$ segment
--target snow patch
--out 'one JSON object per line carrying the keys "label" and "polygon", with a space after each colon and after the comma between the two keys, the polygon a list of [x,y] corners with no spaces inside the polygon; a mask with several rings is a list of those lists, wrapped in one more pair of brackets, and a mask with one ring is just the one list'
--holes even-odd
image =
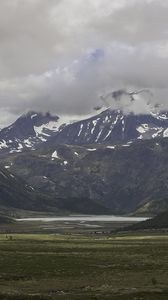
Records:
{"label": "snow patch", "polygon": [[163,133],[163,137],[168,137],[168,127]]}
{"label": "snow patch", "polygon": [[37,116],[37,114],[33,114],[32,116],[31,114],[31,119],[32,119]]}
{"label": "snow patch", "polygon": [[158,131],[151,136],[154,138],[155,138],[161,134],[163,130],[163,128],[153,128]]}
{"label": "snow patch", "polygon": [[52,160],[56,159],[60,159],[59,158],[57,151],[55,150],[52,154]]}
{"label": "snow patch", "polygon": [[123,120],[121,119],[123,119],[123,115],[122,117],[119,115],[118,114],[114,122],[113,121],[113,125],[116,125],[119,119]]}
{"label": "snow patch", "polygon": [[151,115],[157,119],[160,120],[168,120],[168,116],[165,116],[167,115],[163,113],[161,114],[157,112],[158,113],[151,112]]}
{"label": "snow patch", "polygon": [[12,151],[11,149],[9,153],[18,153],[23,152],[21,150],[13,149]]}
{"label": "snow patch", "polygon": [[80,130],[78,134],[78,138],[81,134],[83,129],[83,124],[80,125]]}
{"label": "snow patch", "polygon": [[149,128],[148,124],[140,124],[142,125],[136,128],[136,130],[140,133],[142,134],[149,130]]}
{"label": "snow patch", "polygon": [[49,137],[52,135],[49,133],[44,132],[46,131],[57,132],[59,131],[61,126],[64,125],[68,125],[70,122],[71,121],[67,122],[67,118],[60,118],[56,121],[51,121],[45,124],[43,124],[40,126],[34,126],[34,130],[35,132],[37,137],[40,138],[42,138],[39,136],[44,136]]}
{"label": "snow patch", "polygon": [[93,126],[91,130],[91,134],[93,134],[97,124],[97,120],[93,120],[92,122]]}
{"label": "snow patch", "polygon": [[5,140],[1,140],[3,141],[0,141],[0,149],[7,148],[8,148],[7,144]]}
{"label": "snow patch", "polygon": [[34,130],[36,134],[36,136],[42,140],[42,141],[46,141],[47,140],[42,139],[41,135],[42,136],[50,137],[53,131],[54,133],[62,130],[65,126],[66,125],[72,124],[76,122],[77,121],[68,116],[61,116],[63,117],[59,117],[58,120],[54,121],[51,121],[45,124],[43,124],[40,126],[34,126]]}
{"label": "snow patch", "polygon": [[109,131],[105,137],[104,140],[105,140],[109,137],[112,132],[113,127],[111,126]]}
{"label": "snow patch", "polygon": [[41,138],[41,136],[44,136],[42,135],[49,137],[50,135],[43,132],[43,131],[46,127],[46,125],[42,125],[38,127],[36,126],[34,126],[34,130],[36,134],[36,137]]}
{"label": "snow patch", "polygon": [[115,146],[108,146],[105,148],[110,149],[115,149],[117,147]]}
{"label": "snow patch", "polygon": [[41,136],[39,136],[39,138],[42,142],[46,142],[48,140],[46,139]]}
{"label": "snow patch", "polygon": [[23,142],[27,148],[31,148],[33,144],[32,143],[30,140],[30,137],[29,139],[25,139]]}
{"label": "snow patch", "polygon": [[96,151],[98,149],[94,148],[89,148],[91,149],[86,149],[91,152],[92,151]]}
{"label": "snow patch", "polygon": [[95,141],[95,142],[99,142],[98,141],[102,133],[103,129],[102,128],[97,136],[96,140]]}
{"label": "snow patch", "polygon": [[20,142],[17,149],[19,150],[23,149],[23,146]]}

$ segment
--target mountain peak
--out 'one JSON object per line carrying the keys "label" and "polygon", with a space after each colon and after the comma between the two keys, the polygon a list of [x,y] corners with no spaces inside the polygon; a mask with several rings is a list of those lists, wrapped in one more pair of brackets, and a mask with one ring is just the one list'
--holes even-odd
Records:
{"label": "mountain peak", "polygon": [[168,137],[168,112],[158,112],[154,111],[148,114],[136,115],[132,113],[126,114],[121,110],[113,110],[109,108],[88,118],[78,121],[71,122],[66,116],[60,117],[52,115],[48,112],[45,113],[33,111],[29,111],[16,120],[12,125],[0,131],[0,153],[8,153],[21,152],[27,148],[33,150],[42,143],[46,141],[49,145],[62,144],[80,145],[85,144],[126,144],[136,140],[152,139],[158,137]]}
{"label": "mountain peak", "polygon": [[33,111],[29,111],[25,113],[20,116],[19,119],[28,118],[34,119],[35,117],[35,119],[40,118],[56,119],[56,121],[59,117],[55,115],[51,115],[51,114],[48,110],[48,112]]}
{"label": "mountain peak", "polygon": [[23,149],[28,148],[34,149],[35,145],[39,143],[44,142],[58,130],[59,121],[59,117],[51,115],[49,112],[44,113],[40,112],[33,111],[29,111],[22,115],[11,125],[5,128],[0,131],[0,147],[1,153],[9,152],[11,153],[18,152],[22,152]]}
{"label": "mountain peak", "polygon": [[42,115],[41,112],[31,111],[29,111],[25,113],[20,116],[19,119],[29,118],[33,119],[35,117],[41,116]]}

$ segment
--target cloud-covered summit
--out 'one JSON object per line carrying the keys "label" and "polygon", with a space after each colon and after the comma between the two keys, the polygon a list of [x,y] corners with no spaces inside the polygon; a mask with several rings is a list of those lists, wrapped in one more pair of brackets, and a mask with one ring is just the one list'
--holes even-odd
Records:
{"label": "cloud-covered summit", "polygon": [[[85,114],[91,111],[95,105],[101,104],[100,96],[119,89],[124,89],[128,91],[140,89],[150,89],[153,96],[150,101],[161,104],[163,108],[167,107],[168,88],[167,84],[168,72],[168,25],[167,21],[168,11],[168,1],[154,0],[56,0],[0,0],[0,84],[1,124],[4,125],[24,111],[29,109],[46,111],[50,110],[58,114]],[[148,108],[149,96],[142,94],[128,108],[138,113],[146,112]],[[124,97],[121,103],[126,110],[129,102],[128,98]],[[111,105],[115,107],[115,101],[111,100]]]}

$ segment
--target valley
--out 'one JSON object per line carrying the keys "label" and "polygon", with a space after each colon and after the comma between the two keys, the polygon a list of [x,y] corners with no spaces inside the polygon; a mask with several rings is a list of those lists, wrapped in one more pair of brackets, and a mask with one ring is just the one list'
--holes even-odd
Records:
{"label": "valley", "polygon": [[[122,116],[121,112],[104,111],[90,119],[68,124],[55,125],[59,119],[48,114],[38,114],[34,112],[23,116],[10,127],[2,130],[0,134],[6,134],[6,140],[2,137],[0,155],[0,262],[1,266],[0,279],[0,299],[11,300],[48,300],[66,299],[70,300],[99,299],[130,300],[167,300],[168,292],[167,272],[168,222],[167,212],[168,208],[168,164],[167,113],[151,116]],[[110,139],[106,141],[100,138],[108,135]],[[91,128],[91,121],[95,128]],[[108,121],[111,127],[109,132]],[[98,133],[93,136],[94,130]]]}
{"label": "valley", "polygon": [[0,233],[0,261],[1,267],[0,288],[0,299],[34,300],[47,299],[55,300],[60,299],[77,299],[100,299],[131,300],[135,299],[150,300],[166,300],[168,295],[167,268],[167,263],[168,259],[167,254],[168,240],[167,235],[156,233],[145,234],[139,233],[138,235],[130,234],[116,234],[100,236],[89,236],[86,234],[79,235],[74,233],[69,235],[61,234],[5,234]]}
{"label": "valley", "polygon": [[74,300],[95,299],[135,300],[133,299],[150,300],[166,300],[168,295],[167,283],[167,265],[168,259],[167,255],[168,239],[167,231],[164,228],[143,230],[143,227],[138,229],[138,224],[142,224],[149,221],[136,223],[145,219],[134,217],[94,216],[75,215],[59,216],[54,218],[53,214],[48,215],[48,219],[46,213],[20,211],[19,214],[25,218],[16,220],[11,218],[7,223],[5,218],[0,218],[0,263],[1,267],[0,278],[0,299],[11,300],[15,299],[20,300],[52,300],[67,299]]}
{"label": "valley", "polygon": [[168,96],[168,1],[152,0],[0,0],[0,300],[168,300]]}

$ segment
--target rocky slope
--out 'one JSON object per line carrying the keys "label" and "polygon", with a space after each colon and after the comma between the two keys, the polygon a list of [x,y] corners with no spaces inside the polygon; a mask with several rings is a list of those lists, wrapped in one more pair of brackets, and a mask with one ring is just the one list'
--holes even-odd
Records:
{"label": "rocky slope", "polygon": [[[75,203],[81,208],[84,202],[99,205],[114,213],[129,213],[139,209],[145,208],[148,213],[153,212],[153,213],[164,210],[167,204],[168,200],[168,139],[160,139],[156,140],[142,141],[138,141],[134,143],[115,146],[104,145],[82,146],[59,145],[41,148],[39,150],[20,153],[14,153],[9,155],[2,161],[4,166],[12,172],[26,181],[36,189],[39,189],[43,193],[53,198],[58,199],[57,204],[60,208],[62,202],[65,209]],[[68,199],[74,199],[71,204],[68,204]],[[150,207],[157,207],[156,211],[151,210]]]}
{"label": "rocky slope", "polygon": [[10,172],[9,172],[3,168],[0,168],[0,207],[3,208],[25,208],[29,209],[33,207],[34,207],[34,202],[36,202],[36,195],[34,191],[34,188],[28,185],[23,181],[19,178]]}
{"label": "rocky slope", "polygon": [[[79,199],[74,198],[76,197],[61,198],[51,193],[48,196],[48,193],[43,193],[43,191],[28,184],[22,179],[9,171],[1,167],[0,170],[0,208],[1,212],[7,212],[8,214],[19,209],[23,210],[53,212],[57,214],[65,213],[91,213],[89,214],[96,213],[98,214],[103,213],[107,214],[110,212],[104,206],[98,203],[94,200],[87,199],[86,197],[82,197]],[[6,221],[5,216],[0,214],[0,224]],[[21,176],[24,177],[26,180],[26,176]]]}

